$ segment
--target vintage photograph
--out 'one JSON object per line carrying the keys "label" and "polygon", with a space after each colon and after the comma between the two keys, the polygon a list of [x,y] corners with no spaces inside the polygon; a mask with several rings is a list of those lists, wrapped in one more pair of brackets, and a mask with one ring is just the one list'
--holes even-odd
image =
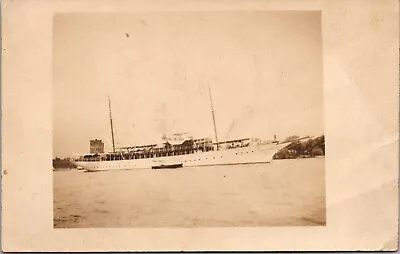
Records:
{"label": "vintage photograph", "polygon": [[53,20],[53,228],[94,228],[225,227],[326,226],[324,103],[323,93],[321,13],[317,11],[176,11],[149,12],[144,11],[128,13],[56,13]]}

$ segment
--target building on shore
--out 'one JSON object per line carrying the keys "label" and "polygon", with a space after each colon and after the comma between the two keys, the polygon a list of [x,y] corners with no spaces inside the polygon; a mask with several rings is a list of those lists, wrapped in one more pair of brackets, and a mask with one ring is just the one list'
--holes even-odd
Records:
{"label": "building on shore", "polygon": [[104,142],[103,144],[102,140],[94,139],[96,140],[90,140],[90,152],[91,154],[95,154],[104,153]]}

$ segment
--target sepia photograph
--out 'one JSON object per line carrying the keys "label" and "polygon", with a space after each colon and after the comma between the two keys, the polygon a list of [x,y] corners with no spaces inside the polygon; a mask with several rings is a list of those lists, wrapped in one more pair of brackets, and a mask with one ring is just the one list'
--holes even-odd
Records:
{"label": "sepia photograph", "polygon": [[126,0],[70,1],[3,0],[2,5],[2,127],[2,192],[1,243],[3,252],[19,252],[240,251],[393,251],[398,249],[399,75],[399,1],[393,0],[235,1]]}
{"label": "sepia photograph", "polygon": [[230,11],[226,12],[178,12],[115,14],[55,14],[53,22],[53,160],[54,228],[133,227],[236,227],[279,226],[325,226],[325,189],[324,170],[325,144],[323,120],[322,54],[320,12],[282,11]]}

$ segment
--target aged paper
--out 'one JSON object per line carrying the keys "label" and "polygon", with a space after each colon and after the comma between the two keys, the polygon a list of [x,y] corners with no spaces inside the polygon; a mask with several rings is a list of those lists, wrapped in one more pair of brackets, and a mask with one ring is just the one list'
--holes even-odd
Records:
{"label": "aged paper", "polygon": [[[3,2],[2,33],[2,101],[2,152],[2,245],[4,251],[107,251],[186,250],[393,250],[398,249],[398,83],[399,79],[398,2],[385,0],[345,1],[200,1],[83,1],[8,0]],[[197,138],[190,137],[191,146],[167,138],[173,132],[184,132],[189,129]],[[168,147],[161,147],[153,137],[161,134]],[[284,151],[274,155],[277,144],[286,146]],[[57,170],[66,166],[70,162],[75,166],[70,170]]]}

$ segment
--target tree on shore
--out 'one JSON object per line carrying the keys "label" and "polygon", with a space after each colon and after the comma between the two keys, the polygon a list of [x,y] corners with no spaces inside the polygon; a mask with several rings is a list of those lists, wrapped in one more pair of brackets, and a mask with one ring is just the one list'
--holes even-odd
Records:
{"label": "tree on shore", "polygon": [[62,159],[57,157],[53,159],[53,168],[75,168],[76,166],[71,162],[69,158],[66,158]]}
{"label": "tree on shore", "polygon": [[292,141],[288,146],[284,148],[279,151],[274,155],[274,159],[288,159],[305,158],[309,158],[319,156],[325,156],[325,139],[323,135],[314,139],[310,139],[304,142],[298,140],[299,137],[294,135],[286,138],[285,142]]}

